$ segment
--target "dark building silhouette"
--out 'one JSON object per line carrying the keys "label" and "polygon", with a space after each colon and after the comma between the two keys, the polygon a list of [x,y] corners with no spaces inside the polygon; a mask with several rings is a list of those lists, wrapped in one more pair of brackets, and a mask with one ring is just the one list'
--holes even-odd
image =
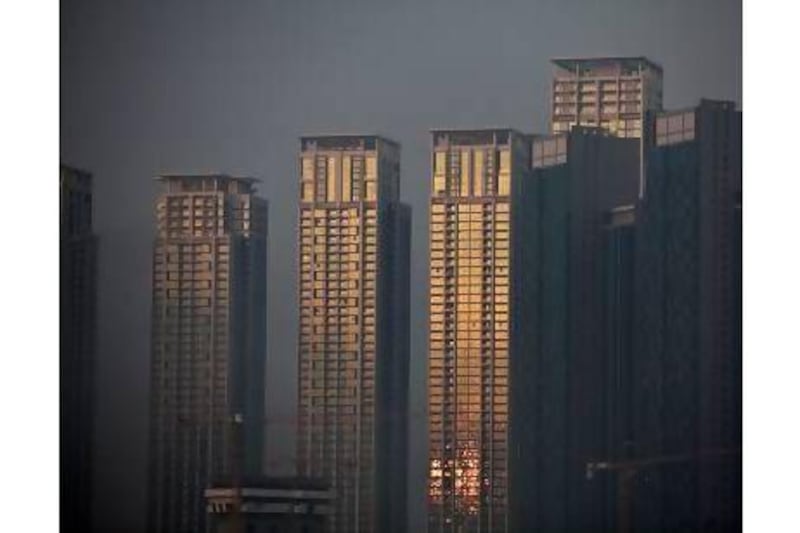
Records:
{"label": "dark building silhouette", "polygon": [[333,510],[333,494],[327,482],[318,480],[299,478],[274,478],[261,477],[244,479],[239,482],[232,480],[218,480],[205,490],[206,509],[209,517],[209,533],[325,533],[328,529],[329,518]]}
{"label": "dark building silhouette", "polygon": [[741,256],[741,116],[732,103],[704,101],[695,109],[650,114],[644,136],[644,197],[638,198],[638,141],[608,139],[606,135],[575,127],[569,136],[534,137],[532,165],[536,200],[531,205],[536,253],[529,272],[538,282],[532,292],[533,357],[529,361],[535,387],[526,388],[535,438],[525,469],[532,474],[526,490],[530,512],[523,529],[551,531],[675,531],[734,531],[741,528]]}
{"label": "dark building silhouette", "polygon": [[[610,460],[624,453],[626,436],[622,417],[626,408],[625,378],[619,371],[620,364],[630,355],[628,346],[618,345],[609,334],[611,313],[625,312],[630,288],[614,286],[609,277],[625,280],[619,256],[629,257],[631,253],[625,210],[610,213],[615,206],[633,205],[639,190],[639,140],[619,138],[602,129],[576,126],[567,134],[533,137],[531,192],[526,210],[532,247],[528,264],[528,310],[524,328],[528,328],[530,339],[521,366],[512,373],[512,381],[525,381],[518,403],[524,411],[521,422],[529,436],[527,447],[518,451],[521,469],[529,474],[521,477],[519,521],[513,531],[606,531],[614,529],[614,506],[613,480],[608,478],[586,479],[586,463],[600,459]],[[621,309],[607,309],[612,294],[621,301]]]}
{"label": "dark building silhouette", "polygon": [[636,457],[688,455],[687,460],[641,471],[636,478],[635,502],[637,527],[649,531],[735,531],[741,529],[741,457],[736,452],[741,446],[741,115],[733,103],[704,100],[696,108],[659,113],[651,120],[645,195],[637,211],[634,322],[634,401],[633,439]]}
{"label": "dark building silhouette", "polygon": [[163,191],[156,204],[158,225],[153,257],[151,396],[148,521],[149,532],[192,533],[206,531],[203,492],[210,480],[221,475],[260,474],[263,447],[266,298],[267,202],[256,195],[254,179],[213,174],[161,176]]}
{"label": "dark building silhouette", "polygon": [[61,165],[60,174],[60,394],[60,521],[62,531],[90,531],[92,527],[93,474],[95,441],[96,356],[97,238],[92,229],[92,176],[86,172]]}
{"label": "dark building silhouette", "polygon": [[330,483],[335,499],[328,530],[338,532],[402,532],[406,531],[408,409],[410,208],[400,201],[400,145],[377,135],[302,137],[300,158],[299,255],[298,423],[297,454],[299,475],[322,479]]}

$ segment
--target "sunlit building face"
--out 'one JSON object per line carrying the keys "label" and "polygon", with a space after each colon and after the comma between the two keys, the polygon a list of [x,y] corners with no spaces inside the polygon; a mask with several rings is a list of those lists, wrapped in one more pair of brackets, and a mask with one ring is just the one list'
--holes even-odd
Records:
{"label": "sunlit building face", "polygon": [[660,66],[643,57],[569,58],[552,60],[556,70],[552,84],[551,121],[551,132],[556,134],[568,132],[575,126],[601,127],[619,137],[641,137],[646,112],[662,110],[662,70]]}
{"label": "sunlit building face", "polygon": [[510,296],[511,210],[512,184],[521,171],[514,153],[519,134],[508,130],[482,130],[478,131],[434,131],[430,248],[429,426],[429,466],[428,477],[429,531],[505,531],[508,526],[508,455]]}
{"label": "sunlit building face", "polygon": [[[407,390],[408,274],[407,264],[409,211],[399,200],[399,146],[392,141],[372,136],[303,137],[300,157],[299,254],[298,441],[298,470],[301,475],[329,480],[335,493],[335,510],[330,519],[331,531],[358,532],[403,530],[405,522],[405,411]],[[391,466],[385,461],[389,450],[395,450]]]}

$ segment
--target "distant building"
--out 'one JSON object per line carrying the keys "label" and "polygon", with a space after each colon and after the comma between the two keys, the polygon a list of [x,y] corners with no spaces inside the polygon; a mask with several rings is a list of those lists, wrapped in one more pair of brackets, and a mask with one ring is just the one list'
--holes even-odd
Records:
{"label": "distant building", "polygon": [[647,112],[662,110],[662,67],[644,57],[595,57],[591,58],[562,58],[552,60],[555,70],[552,86],[551,115],[551,132],[555,134],[567,132],[575,126],[601,127],[620,137],[641,137]]}
{"label": "distant building", "polygon": [[322,481],[299,478],[264,478],[260,479],[244,479],[240,488],[231,483],[215,483],[204,491],[210,533],[327,533],[329,518],[333,511],[334,496],[328,484]]}
{"label": "distant building", "polygon": [[212,174],[160,176],[164,189],[156,204],[158,226],[153,255],[151,397],[148,531],[155,533],[194,533],[204,531],[206,514],[202,495],[210,479],[225,474],[260,473],[263,445],[266,302],[267,202],[256,195],[254,179]]}
{"label": "distant building", "polygon": [[530,151],[527,137],[511,129],[485,129],[477,130],[433,130],[430,211],[430,306],[428,372],[429,441],[428,485],[428,532],[523,531],[517,525],[524,501],[531,496],[524,490],[525,478],[534,474],[520,468],[529,448],[530,434],[522,430],[530,407],[522,403],[523,389],[531,384],[527,376],[516,372],[525,364],[525,333],[528,327],[527,263],[531,248],[526,190],[530,185],[529,172]]}
{"label": "distant building", "polygon": [[741,114],[732,102],[704,100],[695,108],[656,114],[651,125],[652,142],[648,151],[646,194],[637,211],[636,293],[634,332],[635,412],[634,428],[635,454],[641,458],[680,454],[697,454],[698,459],[648,471],[636,477],[637,526],[648,531],[735,531],[741,529],[741,455],[720,452],[741,450],[741,184]]}
{"label": "distant building", "polygon": [[302,476],[325,479],[336,494],[329,532],[389,533],[406,531],[408,409],[410,208],[400,201],[400,146],[391,140],[371,135],[302,137],[299,158],[299,266],[298,423],[297,444],[298,473]]}
{"label": "distant building", "polygon": [[62,165],[60,169],[60,397],[60,520],[63,531],[91,531],[92,513],[95,424],[96,370],[97,239],[92,226],[92,177],[89,173]]}
{"label": "distant building", "polygon": [[516,531],[611,531],[615,529],[614,480],[607,478],[586,480],[586,463],[596,460],[615,460],[625,455],[624,415],[629,403],[624,395],[625,377],[618,366],[628,354],[629,347],[613,339],[614,330],[607,320],[628,309],[609,308],[609,302],[627,305],[629,286],[616,287],[609,282],[609,268],[618,279],[624,275],[632,245],[628,227],[634,214],[613,208],[634,204],[638,196],[640,141],[620,138],[601,128],[574,127],[570,133],[532,137],[532,199],[526,204],[525,215],[532,227],[528,234],[534,250],[526,273],[530,311],[524,325],[531,337],[520,369],[511,375],[529,384],[520,391],[525,412],[521,424],[531,445],[520,452],[520,468],[529,474],[519,483],[527,499]]}

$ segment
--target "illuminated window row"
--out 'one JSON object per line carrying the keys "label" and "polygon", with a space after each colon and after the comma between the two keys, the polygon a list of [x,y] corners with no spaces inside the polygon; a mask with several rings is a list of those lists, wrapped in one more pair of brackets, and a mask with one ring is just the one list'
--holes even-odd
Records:
{"label": "illuminated window row", "polygon": [[[454,412],[457,403],[452,394],[444,394],[445,391],[440,390],[435,393],[432,390],[430,394],[431,400],[431,406],[440,404],[443,408]],[[507,415],[508,399],[501,395],[495,395],[491,405],[490,414],[493,416]],[[465,392],[459,396],[461,403],[466,403],[472,395]],[[475,400],[479,402],[484,401],[489,402],[490,393],[484,396],[485,400]],[[475,395],[480,398],[480,394]]]}
{"label": "illuminated window row", "polygon": [[353,155],[332,153],[328,155],[318,155],[304,154],[301,158],[300,164],[301,172],[301,200],[308,202],[313,201],[346,202],[362,200],[371,201],[375,200],[377,196],[377,172],[378,164],[377,155]]}

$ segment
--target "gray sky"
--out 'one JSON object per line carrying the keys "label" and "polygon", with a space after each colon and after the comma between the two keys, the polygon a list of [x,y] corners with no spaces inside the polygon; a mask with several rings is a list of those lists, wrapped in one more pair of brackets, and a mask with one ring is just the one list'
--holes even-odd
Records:
{"label": "gray sky", "polygon": [[[741,2],[736,0],[362,1],[143,1],[61,0],[61,161],[95,173],[95,224],[100,237],[99,329],[98,496],[100,530],[139,531],[143,528],[148,389],[150,269],[157,173],[218,171],[262,177],[261,192],[270,202],[267,412],[271,417],[295,414],[296,159],[299,135],[336,132],[384,134],[402,143],[402,197],[413,207],[411,410],[416,414],[425,411],[428,153],[430,128],[509,126],[528,132],[545,132],[551,56],[645,55],[663,65],[665,106],[690,106],[702,97],[741,101]],[[423,525],[425,421],[417,415],[411,419],[410,507],[412,531]],[[268,428],[268,457],[279,460],[294,452],[291,426],[278,424]]]}

